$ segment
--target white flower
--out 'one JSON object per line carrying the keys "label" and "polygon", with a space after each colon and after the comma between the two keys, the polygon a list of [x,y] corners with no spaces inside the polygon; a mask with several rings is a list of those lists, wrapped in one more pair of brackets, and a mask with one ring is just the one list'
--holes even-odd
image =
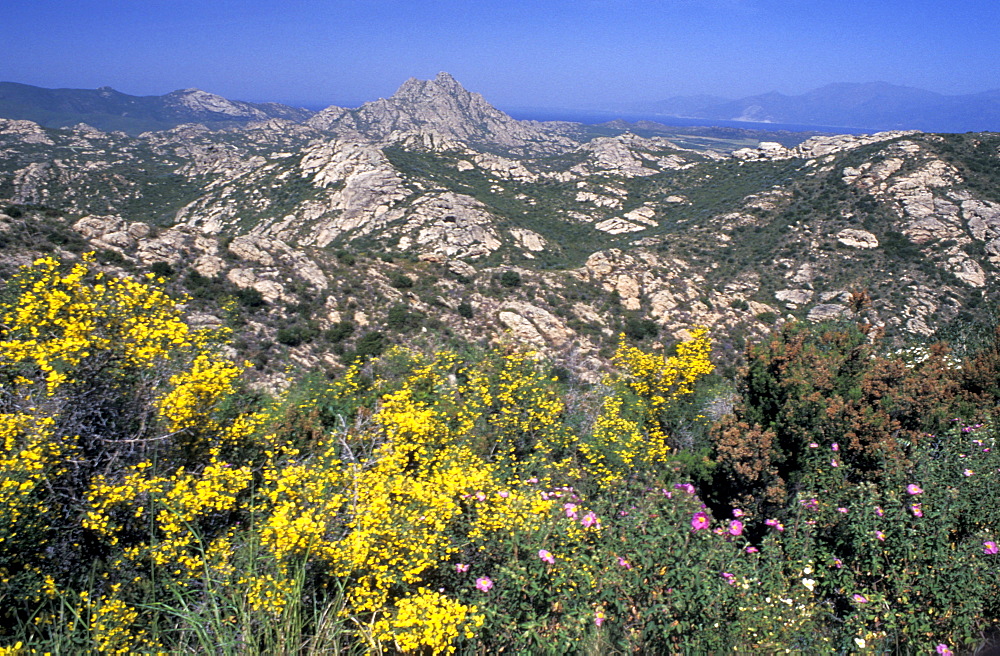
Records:
{"label": "white flower", "polygon": [[813,569],[811,565],[807,565],[802,571],[804,575],[809,575],[813,573]]}
{"label": "white flower", "polygon": [[866,643],[865,639],[861,638],[854,638],[855,643],[857,644],[860,649],[865,649],[866,647]]}
{"label": "white flower", "polygon": [[802,584],[812,593],[817,582],[815,580],[808,578],[802,578]]}

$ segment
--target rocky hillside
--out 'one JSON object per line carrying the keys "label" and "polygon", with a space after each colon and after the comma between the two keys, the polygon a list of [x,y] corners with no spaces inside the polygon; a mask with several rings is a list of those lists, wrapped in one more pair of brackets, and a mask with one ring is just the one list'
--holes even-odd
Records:
{"label": "rocky hillside", "polygon": [[902,344],[972,323],[996,299],[996,268],[1000,257],[1000,136],[991,133],[956,135],[892,132],[866,136],[819,136],[736,149],[689,148],[661,134],[604,126],[598,133],[578,125],[516,122],[444,74],[431,81],[409,80],[394,96],[351,111],[333,107],[303,122],[275,118],[221,131],[194,124],[132,137],[82,126],[58,131],[25,121],[0,120],[0,276],[44,252],[71,259],[91,249],[111,271],[159,274],[175,292],[190,294],[190,317],[201,325],[230,325],[236,329],[235,348],[256,363],[262,384],[279,386],[287,363],[333,371],[352,358],[381,351],[393,343],[462,346],[503,340],[532,345],[558,358],[563,372],[593,383],[622,331],[628,339],[668,344],[695,323],[713,327],[721,363],[734,363],[745,340],[790,317],[819,321],[862,313]]}

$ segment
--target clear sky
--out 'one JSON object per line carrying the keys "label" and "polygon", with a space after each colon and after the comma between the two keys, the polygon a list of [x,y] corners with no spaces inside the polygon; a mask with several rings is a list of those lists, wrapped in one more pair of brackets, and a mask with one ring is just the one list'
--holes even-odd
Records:
{"label": "clear sky", "polygon": [[106,85],[134,95],[157,95],[181,88],[196,87],[234,99],[323,106],[330,104],[350,106],[392,94],[407,77],[430,78],[443,69],[499,107],[582,107],[663,99],[677,95],[710,94],[733,98],[771,91],[795,95],[832,82],[884,81],[952,95],[1000,88],[1000,2],[993,0],[537,0],[193,0],[6,0],[0,16],[0,79],[48,87],[94,88]]}

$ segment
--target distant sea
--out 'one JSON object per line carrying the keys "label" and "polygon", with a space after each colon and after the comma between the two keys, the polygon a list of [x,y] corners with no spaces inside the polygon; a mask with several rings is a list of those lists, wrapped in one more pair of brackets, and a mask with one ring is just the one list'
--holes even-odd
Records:
{"label": "distant sea", "polygon": [[604,123],[619,119],[631,123],[642,121],[653,121],[667,126],[686,127],[700,126],[705,127],[725,127],[752,130],[802,132],[823,132],[835,134],[863,134],[877,132],[878,130],[861,128],[750,122],[676,117],[659,114],[618,112],[549,108],[511,108],[503,110],[515,119],[522,120],[551,121],[564,121],[581,123],[590,125]]}

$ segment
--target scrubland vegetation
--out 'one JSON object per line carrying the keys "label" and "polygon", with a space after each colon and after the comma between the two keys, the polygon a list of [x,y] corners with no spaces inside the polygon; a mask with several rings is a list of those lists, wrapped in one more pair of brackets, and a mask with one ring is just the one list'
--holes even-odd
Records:
{"label": "scrubland vegetation", "polygon": [[993,340],[959,360],[943,343],[890,353],[870,325],[848,321],[815,327],[789,322],[749,349],[733,395],[712,375],[709,332],[696,327],[673,349],[642,351],[623,339],[613,359],[616,370],[601,385],[584,387],[560,377],[558,367],[510,344],[488,351],[420,353],[397,348],[349,366],[336,380],[305,376],[280,398],[269,399],[241,384],[242,363],[231,362],[227,330],[195,331],[182,321],[179,302],[165,294],[153,273],[145,280],[108,278],[86,261],[69,267],[44,258],[7,283],[0,304],[0,654],[43,653],[677,653],[798,651],[808,653],[962,653],[994,639],[1000,612],[1000,463],[995,431],[1000,350]]}

